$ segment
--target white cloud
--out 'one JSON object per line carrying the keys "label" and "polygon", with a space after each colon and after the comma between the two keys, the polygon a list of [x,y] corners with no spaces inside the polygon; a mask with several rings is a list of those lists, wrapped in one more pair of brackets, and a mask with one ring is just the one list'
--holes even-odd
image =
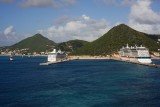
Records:
{"label": "white cloud", "polygon": [[83,40],[92,41],[103,35],[105,33],[110,29],[110,27],[105,19],[95,20],[85,15],[80,16],[82,17],[74,18],[70,18],[70,21],[68,17],[65,23],[60,17],[60,20],[64,23],[60,23],[60,21],[56,21],[58,22],[58,25],[54,25],[46,29],[39,30],[39,33],[43,33],[41,34],[45,35],[52,40],[56,42],[61,42],[74,39],[79,39]]}
{"label": "white cloud", "polygon": [[155,12],[151,7],[151,5],[153,1],[149,0],[137,0],[137,2],[136,3],[132,5],[131,10],[129,17],[129,24],[128,22],[129,26],[130,26],[135,29],[139,31],[145,32],[146,33],[155,34],[159,34],[160,32],[160,14]]}
{"label": "white cloud", "polygon": [[131,8],[130,18],[132,22],[133,21],[138,22],[142,24],[153,24],[160,23],[160,15],[152,10],[151,7],[151,2],[152,4],[151,0],[138,0],[137,3],[134,4]]}
{"label": "white cloud", "polygon": [[16,33],[12,30],[15,28],[11,25],[9,26],[2,31],[0,31],[0,42],[1,44],[0,45],[4,45],[2,46],[7,45],[8,45],[14,42],[15,38],[16,37],[14,37]]}
{"label": "white cloud", "polygon": [[82,21],[71,21],[65,24],[67,25],[64,27],[64,31],[71,32],[75,31],[75,32],[79,30],[80,29],[82,29],[86,27],[87,25],[86,24],[81,22]]}
{"label": "white cloud", "polygon": [[82,14],[82,18],[86,19],[84,20],[89,20],[91,18],[89,16],[83,15]]}
{"label": "white cloud", "polygon": [[4,31],[4,35],[14,35],[15,33],[14,31],[13,33],[13,28],[15,27],[12,26],[7,27]]}
{"label": "white cloud", "polygon": [[77,1],[75,0],[24,0],[21,4],[22,7],[52,7],[57,8],[67,6],[72,5]]}
{"label": "white cloud", "polygon": [[7,46],[12,45],[27,37],[32,35],[30,34],[21,34],[14,31],[14,26],[10,25],[11,26],[6,27],[4,30],[0,31],[0,46]]}

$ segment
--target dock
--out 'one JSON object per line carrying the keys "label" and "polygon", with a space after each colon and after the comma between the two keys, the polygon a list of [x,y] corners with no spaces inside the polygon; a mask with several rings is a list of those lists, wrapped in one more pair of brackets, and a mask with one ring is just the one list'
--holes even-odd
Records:
{"label": "dock", "polygon": [[144,65],[142,66],[147,66],[151,67],[160,68],[160,65],[158,64],[149,64],[136,62],[128,61],[122,60],[119,58],[113,58],[113,57],[110,59],[115,60],[125,62],[135,64]]}
{"label": "dock", "polygon": [[68,59],[64,60],[54,61],[43,62],[45,63],[41,63],[38,65],[48,65],[60,63],[69,61],[73,60],[77,60],[75,59]]}
{"label": "dock", "polygon": [[[131,62],[131,61],[125,61],[125,60],[121,60],[120,58],[117,58],[117,57],[109,57],[109,58],[104,58],[104,59],[112,59],[112,60],[116,60],[116,61],[122,61],[122,62],[132,63],[132,64],[139,64],[139,65],[143,65],[143,66],[150,66],[150,67],[160,68],[160,65],[159,64],[146,64],[146,63],[140,63],[140,62]],[[51,65],[52,64],[62,63],[63,62],[71,61],[71,60],[77,60],[77,59],[81,59],[81,58],[65,59],[65,60],[59,60],[59,61],[50,61],[50,62],[40,63],[39,65]],[[83,59],[83,58],[82,59]]]}
{"label": "dock", "polygon": [[61,60],[57,61],[53,61],[42,63],[39,64],[41,65],[45,65],[56,64],[57,63],[69,61],[70,60]]}

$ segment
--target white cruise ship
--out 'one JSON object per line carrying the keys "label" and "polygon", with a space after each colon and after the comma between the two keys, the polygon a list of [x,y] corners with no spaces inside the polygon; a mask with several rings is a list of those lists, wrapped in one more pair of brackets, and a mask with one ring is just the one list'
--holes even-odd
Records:
{"label": "white cruise ship", "polygon": [[60,50],[56,51],[56,49],[52,50],[54,51],[48,53],[48,62],[52,62],[64,60],[67,58],[65,53]]}
{"label": "white cruise ship", "polygon": [[128,45],[128,43],[126,47],[122,47],[119,52],[119,53],[121,60],[133,62],[137,62],[144,63],[148,64],[152,62],[149,52],[149,50],[145,47],[142,46],[138,47],[137,46],[133,47],[131,46],[130,48]]}

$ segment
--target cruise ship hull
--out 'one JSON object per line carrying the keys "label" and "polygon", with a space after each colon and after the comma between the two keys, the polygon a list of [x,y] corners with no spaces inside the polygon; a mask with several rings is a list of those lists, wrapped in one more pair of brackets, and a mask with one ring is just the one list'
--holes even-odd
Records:
{"label": "cruise ship hull", "polygon": [[121,57],[122,62],[123,61],[135,62],[139,63],[137,62],[142,63],[148,64],[152,63],[152,60],[149,58],[144,58],[130,57]]}
{"label": "cruise ship hull", "polygon": [[143,63],[149,64],[153,62],[152,61],[150,58],[138,58],[138,62]]}

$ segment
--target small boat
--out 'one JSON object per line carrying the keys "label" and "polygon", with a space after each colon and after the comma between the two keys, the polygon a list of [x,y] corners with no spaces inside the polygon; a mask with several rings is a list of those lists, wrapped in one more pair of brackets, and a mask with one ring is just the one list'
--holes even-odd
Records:
{"label": "small boat", "polygon": [[9,59],[10,61],[14,60],[11,55]]}

